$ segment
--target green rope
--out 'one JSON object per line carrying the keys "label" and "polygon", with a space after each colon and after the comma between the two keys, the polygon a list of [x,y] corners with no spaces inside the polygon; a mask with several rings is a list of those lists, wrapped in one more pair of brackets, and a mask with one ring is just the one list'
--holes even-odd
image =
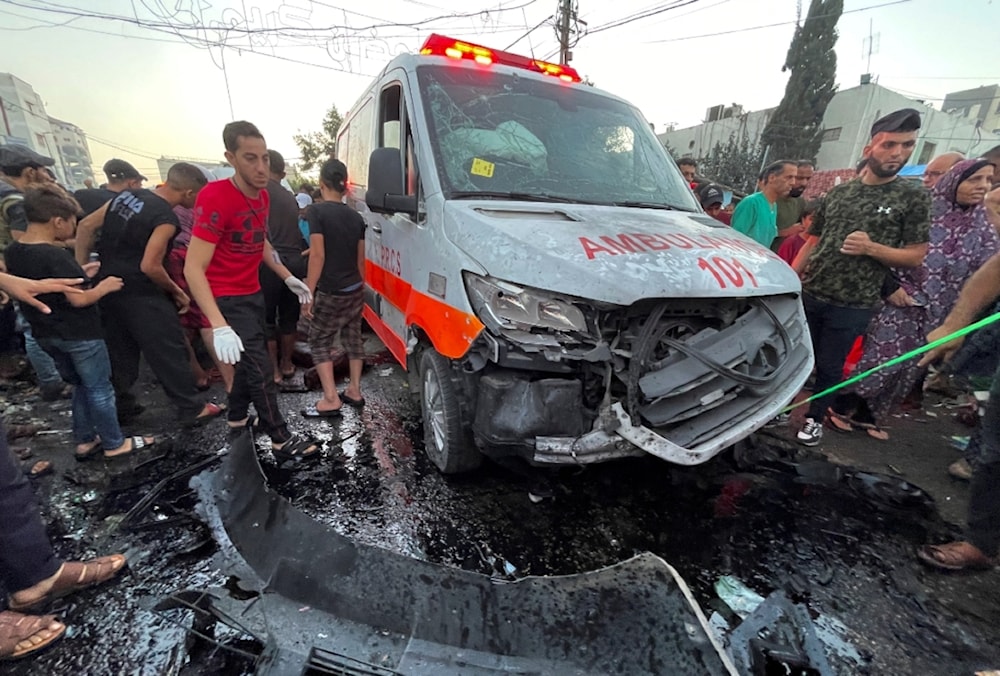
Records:
{"label": "green rope", "polygon": [[874,367],[849,379],[799,402],[788,406],[781,411],[782,414],[853,384],[879,371],[893,366],[929,351],[943,344],[964,336],[983,327],[1000,320],[1000,311],[953,333],[890,360]]}

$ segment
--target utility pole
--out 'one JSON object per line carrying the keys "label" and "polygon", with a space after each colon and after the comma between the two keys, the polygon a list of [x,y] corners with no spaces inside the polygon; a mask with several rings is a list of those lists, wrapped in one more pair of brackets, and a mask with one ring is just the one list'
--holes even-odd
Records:
{"label": "utility pole", "polygon": [[570,50],[571,34],[575,28],[577,13],[576,0],[558,0],[556,29],[559,45],[559,64],[567,65],[572,58],[572,54]]}

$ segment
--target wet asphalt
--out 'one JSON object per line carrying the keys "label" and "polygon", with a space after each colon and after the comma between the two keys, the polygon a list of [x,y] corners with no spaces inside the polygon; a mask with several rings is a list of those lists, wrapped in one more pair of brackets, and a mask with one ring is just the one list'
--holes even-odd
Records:
{"label": "wet asphalt", "polygon": [[[1000,621],[999,574],[943,575],[923,569],[912,556],[916,545],[953,536],[968,490],[940,477],[951,456],[942,440],[962,432],[941,407],[933,417],[897,419],[891,445],[850,437],[828,438],[821,453],[803,453],[784,441],[787,429],[762,436],[737,459],[731,453],[702,468],[676,468],[651,458],[546,472],[488,463],[472,474],[445,478],[437,473],[422,453],[423,429],[402,370],[373,340],[363,382],[367,405],[332,421],[306,421],[297,412],[316,399],[316,393],[284,392],[280,401],[292,427],[326,441],[323,460],[301,469],[274,466],[265,437],[257,440],[271,485],[312,517],[357,540],[416,557],[501,578],[582,572],[609,565],[646,550],[661,556],[683,575],[705,612],[736,622],[713,588],[721,575],[732,575],[763,596],[780,589],[809,609],[838,674],[966,674],[1000,665],[996,628]],[[72,627],[65,639],[43,655],[3,667],[6,674],[166,674],[251,673],[262,646],[234,629],[199,621],[197,611],[153,611],[155,604],[182,590],[226,585],[238,589],[219,569],[215,545],[199,517],[184,469],[216,466],[229,441],[223,422],[178,433],[159,389],[145,380],[142,397],[150,407],[127,430],[171,434],[160,450],[127,461],[80,463],[71,460],[67,402],[41,405],[16,386],[5,390],[4,421],[43,419],[53,433],[37,436],[28,443],[37,457],[55,460],[58,474],[36,481],[49,531],[60,555],[71,559],[122,550],[129,558],[129,571],[116,583],[64,599],[54,607]],[[218,400],[223,393],[217,384],[209,394]]]}

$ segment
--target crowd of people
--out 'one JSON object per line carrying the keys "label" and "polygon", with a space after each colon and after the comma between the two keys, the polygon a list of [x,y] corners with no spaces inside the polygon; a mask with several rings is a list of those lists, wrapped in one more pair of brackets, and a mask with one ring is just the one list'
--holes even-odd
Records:
{"label": "crowd of people", "polygon": [[[222,133],[226,159],[236,173],[220,181],[200,167],[182,161],[170,167],[164,183],[144,189],[145,177],[123,159],[106,163],[107,184],[69,193],[51,175],[53,160],[16,143],[0,146],[0,287],[5,293],[5,348],[15,342],[16,318],[22,322],[24,346],[45,398],[71,397],[73,455],[78,462],[100,457],[110,462],[156,447],[161,440],[153,434],[126,435],[122,429],[145,408],[132,391],[143,359],[174,408],[179,427],[199,427],[224,416],[233,434],[256,429],[268,435],[275,460],[296,463],[320,458],[320,441],[291,432],[278,402],[278,384],[296,373],[292,359],[301,313],[309,322],[309,344],[324,393],[302,416],[328,418],[340,415],[343,405],[364,406],[360,380],[364,354],[361,336],[365,226],[362,217],[344,203],[348,169],[335,158],[323,164],[315,200],[310,187],[296,195],[284,186],[285,162],[252,123],[241,121],[228,124]],[[64,634],[66,627],[53,616],[25,614],[59,597],[113,579],[127,563],[121,553],[80,562],[58,560],[46,536],[28,476],[42,473],[48,463],[20,464],[0,427],[0,583],[8,593],[7,610],[0,612],[0,659],[23,657],[47,646]],[[350,375],[346,389],[337,392],[332,360],[338,332],[348,354]],[[223,383],[228,400],[221,405],[204,399],[213,371]],[[215,365],[206,370],[198,355],[204,349]]]}
{"label": "crowd of people", "polygon": [[[20,145],[0,146],[0,287],[9,298],[1,327],[11,333],[20,321],[24,346],[45,398],[71,397],[73,453],[78,462],[101,456],[110,462],[155,447],[161,440],[154,434],[126,435],[122,429],[144,409],[133,391],[144,359],[171,403],[181,428],[204,425],[223,416],[233,434],[256,429],[267,435],[276,461],[299,462],[320,458],[320,441],[291,432],[278,400],[279,384],[296,373],[292,358],[301,317],[309,320],[308,343],[322,388],[320,399],[299,413],[308,419],[337,417],[345,405],[363,407],[361,329],[365,267],[365,223],[345,202],[348,169],[334,158],[322,164],[318,189],[303,185],[296,194],[284,186],[285,162],[253,124],[240,120],[223,129],[225,157],[236,173],[221,181],[189,162],[172,165],[163,184],[144,189],[146,178],[126,161],[106,163],[107,184],[69,194],[51,176],[52,160]],[[725,189],[716,183],[698,183],[696,161],[677,162],[709,214],[772,250],[798,272],[817,366],[812,392],[821,393],[842,382],[851,349],[861,349],[859,368],[864,370],[972,323],[1000,294],[1000,147],[977,159],[949,153],[931,161],[921,185],[898,177],[914,149],[921,121],[918,111],[904,108],[875,121],[856,178],[836,187],[816,202],[803,199],[815,167],[811,161],[776,161],[761,170],[757,192],[742,199],[731,213],[723,209]],[[53,616],[25,614],[56,598],[115,578],[127,563],[121,553],[80,562],[59,560],[46,537],[30,482],[0,431],[0,582],[8,592],[7,610],[0,612],[0,658],[22,658],[58,640],[67,628]],[[882,442],[890,437],[883,423],[891,410],[921,393],[927,365],[960,349],[954,341],[837,393],[812,399],[795,439],[806,446],[820,445],[825,428],[847,433],[859,430]],[[972,481],[968,540],[922,548],[918,556],[932,566],[948,569],[981,569],[996,566],[1000,535],[1000,382],[996,378],[968,473]],[[340,334],[349,362],[349,383],[338,392],[333,366],[334,341]],[[214,376],[224,384],[226,403],[207,402],[204,392]]]}
{"label": "crowd of people", "polygon": [[[776,253],[799,273],[802,281],[802,297],[816,362],[815,379],[809,390],[819,395],[841,383],[851,370],[862,373],[968,325],[997,300],[1000,284],[1000,145],[975,159],[950,151],[927,163],[921,184],[899,177],[915,147],[921,122],[918,110],[902,109],[878,119],[873,126],[854,180],[838,185],[817,200],[806,201],[802,197],[815,169],[811,161],[780,160],[765,166],[759,176],[757,192],[742,199],[729,216],[720,219],[723,187],[697,179],[697,163],[687,158],[678,162],[707,212]],[[958,339],[930,352],[922,361],[910,360],[879,371],[849,387],[811,399],[796,440],[807,447],[820,445],[825,428],[844,433],[859,431],[883,443],[891,437],[884,424],[890,413],[901,407],[920,407],[928,366],[958,352],[952,364],[977,361],[980,373],[992,373],[1000,358],[1000,331],[984,328],[977,337],[974,356],[962,358]],[[933,567],[950,570],[991,568],[1000,562],[1000,498],[996,490],[1000,476],[1000,394],[997,371],[986,412],[965,457],[948,468],[954,477],[972,481],[968,540],[920,549],[918,557]],[[787,414],[773,423],[787,422]]]}

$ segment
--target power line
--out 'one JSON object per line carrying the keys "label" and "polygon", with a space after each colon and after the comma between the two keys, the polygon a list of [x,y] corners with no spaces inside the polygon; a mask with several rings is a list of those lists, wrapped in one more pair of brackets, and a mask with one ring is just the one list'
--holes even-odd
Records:
{"label": "power line", "polygon": [[701,0],[677,0],[667,5],[662,5],[646,11],[637,13],[608,23],[587,31],[587,35],[601,32],[622,26],[669,11],[682,8],[700,1]]}
{"label": "power line", "polygon": [[[339,25],[335,24],[320,27],[314,26],[305,27],[255,28],[230,25],[225,27],[225,31],[249,35],[275,34],[286,35],[326,33],[332,30],[344,30],[363,32],[384,28],[398,28],[424,26],[435,21],[482,16],[486,9],[473,12],[443,15],[406,23],[388,22],[366,26]],[[161,21],[149,21],[138,18],[87,11],[82,8],[55,4],[48,6],[23,4],[14,0],[1,0],[5,3],[26,9],[85,18],[101,19],[156,29],[166,29],[174,31],[201,31],[218,30],[219,27],[196,24],[188,24],[184,25]],[[538,0],[528,0],[522,4],[499,8],[495,11],[511,11],[527,7]]]}
{"label": "power line", "polygon": [[[753,31],[782,26],[791,25],[798,23],[797,21],[786,21],[754,26],[724,31],[719,31],[707,34],[684,36],[647,41],[642,44],[657,44],[715,37],[719,36]],[[848,14],[872,10],[906,3],[912,0],[895,0],[891,2],[843,11],[841,14]],[[828,18],[835,15],[817,15],[806,19],[812,18],[815,19],[824,18]]]}

